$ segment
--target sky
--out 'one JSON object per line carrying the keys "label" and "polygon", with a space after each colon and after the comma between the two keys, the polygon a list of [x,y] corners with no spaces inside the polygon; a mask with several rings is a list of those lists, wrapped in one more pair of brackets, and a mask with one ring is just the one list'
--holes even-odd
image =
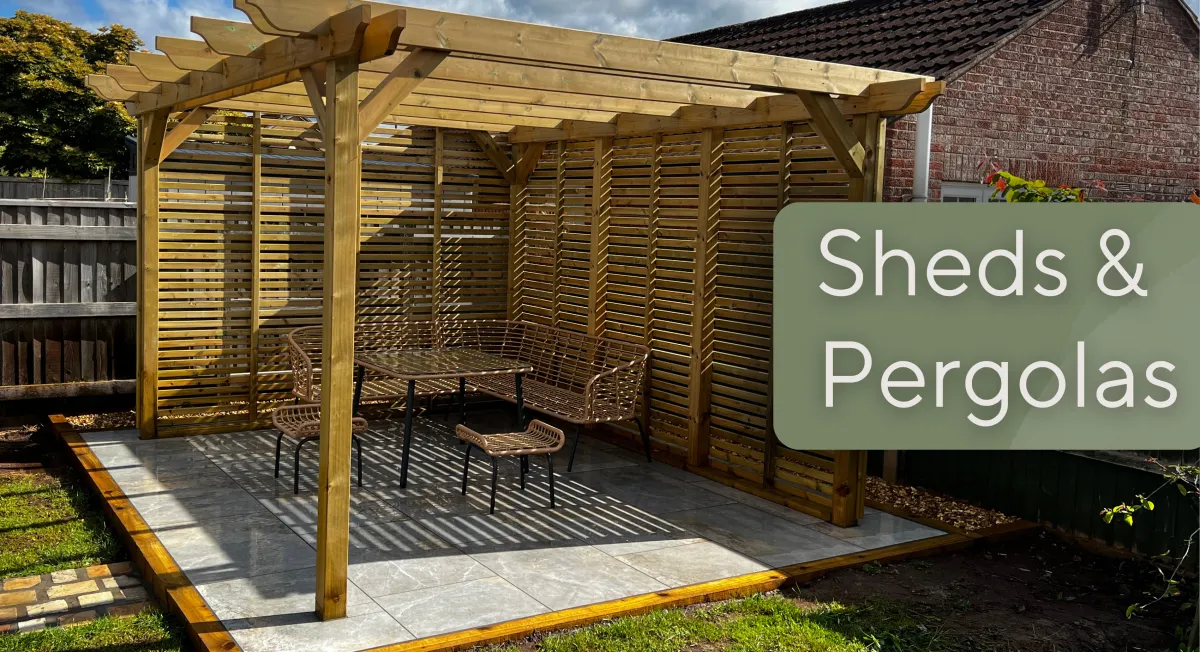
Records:
{"label": "sky", "polygon": [[[461,13],[488,16],[610,33],[660,39],[829,3],[833,0],[408,0],[396,3],[427,7]],[[188,27],[191,14],[245,21],[246,16],[233,8],[232,0],[0,0],[0,15],[9,16],[19,9],[48,14],[90,29],[116,21],[133,28],[151,48],[156,35],[191,37]],[[1186,0],[1195,8],[1200,7],[1200,0]]]}
{"label": "sky", "polygon": [[[434,8],[453,12],[495,17],[610,33],[660,39],[828,3],[832,0],[404,0],[395,3]],[[9,16],[19,9],[50,15],[91,29],[116,21],[133,28],[150,47],[156,35],[191,37],[188,27],[191,14],[245,21],[248,17],[234,9],[232,0],[0,0],[0,15]]]}

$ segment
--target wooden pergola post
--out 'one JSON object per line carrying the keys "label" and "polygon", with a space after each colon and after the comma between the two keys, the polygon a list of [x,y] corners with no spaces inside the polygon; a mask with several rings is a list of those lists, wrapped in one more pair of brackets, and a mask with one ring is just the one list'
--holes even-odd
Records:
{"label": "wooden pergola post", "polygon": [[159,166],[163,155],[169,109],[160,109],[141,115],[138,120],[137,185],[137,244],[138,248],[137,313],[137,340],[136,422],[142,440],[157,437],[158,369],[159,194]]}
{"label": "wooden pergola post", "polygon": [[346,611],[349,519],[351,434],[356,286],[356,265],[359,231],[359,195],[361,168],[361,143],[358,96],[358,59],[356,53],[326,62],[326,105],[324,114],[325,186],[322,371],[321,378],[321,422],[317,546],[316,613],[323,620],[345,617]]}

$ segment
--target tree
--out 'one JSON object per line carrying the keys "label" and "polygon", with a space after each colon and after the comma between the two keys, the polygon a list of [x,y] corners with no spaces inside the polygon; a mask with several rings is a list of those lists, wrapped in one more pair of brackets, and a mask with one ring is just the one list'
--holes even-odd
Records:
{"label": "tree", "polygon": [[127,52],[143,45],[133,30],[119,25],[106,26],[93,33],[48,16],[19,11],[11,18],[0,18],[0,169],[9,174],[27,174],[44,171],[50,176],[69,178],[92,178],[104,175],[110,167],[115,175],[127,173],[128,157],[124,137],[135,133],[135,122],[120,104],[104,101],[85,85],[86,75],[103,71],[106,63],[128,63]]}

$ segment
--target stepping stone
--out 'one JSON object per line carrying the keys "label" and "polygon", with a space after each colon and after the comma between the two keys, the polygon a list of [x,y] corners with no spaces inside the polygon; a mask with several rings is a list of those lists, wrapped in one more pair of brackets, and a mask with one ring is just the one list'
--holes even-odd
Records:
{"label": "stepping stone", "polygon": [[56,571],[45,575],[7,579],[0,586],[0,633],[34,631],[49,627],[81,624],[105,615],[118,616],[135,615],[147,607],[149,596],[130,562]]}

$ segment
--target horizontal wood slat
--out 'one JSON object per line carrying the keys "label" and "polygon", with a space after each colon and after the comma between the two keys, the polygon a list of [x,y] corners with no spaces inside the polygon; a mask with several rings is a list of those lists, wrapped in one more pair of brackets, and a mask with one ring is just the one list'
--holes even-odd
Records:
{"label": "horizontal wood slat", "polygon": [[120,226],[107,227],[103,226],[36,225],[20,224],[2,224],[0,228],[0,239],[27,240],[97,241],[136,241],[136,228]]}
{"label": "horizontal wood slat", "polygon": [[0,304],[0,319],[52,319],[102,317],[119,317],[136,315],[136,302],[106,302],[102,303],[47,303],[25,304]]}

